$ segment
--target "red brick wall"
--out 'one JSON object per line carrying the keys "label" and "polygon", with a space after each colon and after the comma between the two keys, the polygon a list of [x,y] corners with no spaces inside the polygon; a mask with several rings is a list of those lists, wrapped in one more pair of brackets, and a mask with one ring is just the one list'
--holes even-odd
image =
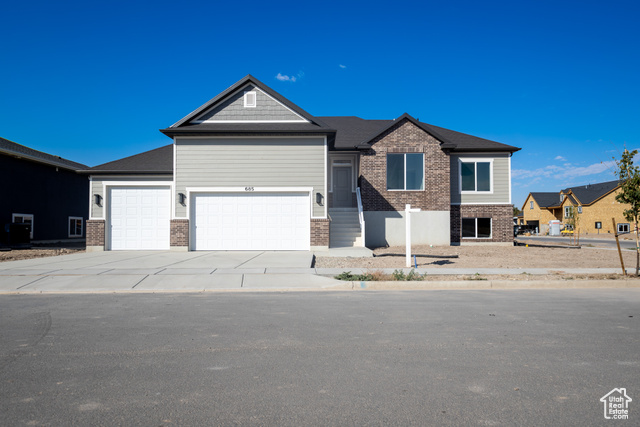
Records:
{"label": "red brick wall", "polygon": [[[361,169],[360,184],[363,201],[363,207],[365,211],[403,211],[406,204],[410,204],[414,208],[419,208],[423,210],[448,211],[450,207],[450,163],[449,155],[441,150],[439,141],[407,120],[403,120],[383,134],[372,141],[373,148],[362,153],[360,160]],[[425,181],[425,191],[387,191],[386,173],[387,163],[387,153],[424,153]]]}
{"label": "red brick wall", "polygon": [[172,219],[170,225],[170,246],[177,247],[182,247],[189,246],[189,219]]}
{"label": "red brick wall", "polygon": [[311,237],[310,246],[329,246],[329,226],[330,222],[329,219],[311,219]]}
{"label": "red brick wall", "polygon": [[105,220],[86,220],[86,246],[100,246],[104,247],[105,243]]}
{"label": "red brick wall", "polygon": [[[451,207],[451,243],[467,242],[513,242],[513,210],[511,205],[457,205]],[[461,239],[461,230],[462,218],[492,218],[492,239]]]}

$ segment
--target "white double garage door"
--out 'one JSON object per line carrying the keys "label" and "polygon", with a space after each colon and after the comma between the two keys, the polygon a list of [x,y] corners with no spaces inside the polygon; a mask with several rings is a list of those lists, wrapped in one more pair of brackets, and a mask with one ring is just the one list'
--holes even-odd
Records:
{"label": "white double garage door", "polygon": [[[308,192],[218,192],[212,193],[192,193],[190,200],[190,250],[310,250],[310,196]],[[136,250],[169,249],[171,201],[171,192],[169,188],[144,187],[115,187],[110,189],[110,249],[115,250]]]}

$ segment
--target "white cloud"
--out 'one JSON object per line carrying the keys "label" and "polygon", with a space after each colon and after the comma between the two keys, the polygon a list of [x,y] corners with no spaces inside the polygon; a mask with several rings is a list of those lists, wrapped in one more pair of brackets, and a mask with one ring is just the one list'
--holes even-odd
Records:
{"label": "white cloud", "polygon": [[559,155],[555,157],[554,160],[565,161],[566,161],[566,158],[560,155]]}
{"label": "white cloud", "polygon": [[279,72],[275,78],[279,80],[280,81],[287,81],[296,82],[297,79],[296,76],[292,76],[284,75],[280,73]]}
{"label": "white cloud", "polygon": [[615,170],[616,166],[614,161],[607,161],[579,167],[566,162],[563,166],[551,165],[531,170],[521,169],[516,169],[512,170],[512,178],[519,179],[552,178],[556,180],[594,175],[600,174],[604,172]]}
{"label": "white cloud", "polygon": [[347,68],[345,65],[341,64],[339,64],[339,67],[343,69]]}
{"label": "white cloud", "polygon": [[280,81],[284,81],[295,82],[300,79],[305,75],[303,71],[299,71],[296,75],[284,75],[280,73],[279,72],[275,78]]}

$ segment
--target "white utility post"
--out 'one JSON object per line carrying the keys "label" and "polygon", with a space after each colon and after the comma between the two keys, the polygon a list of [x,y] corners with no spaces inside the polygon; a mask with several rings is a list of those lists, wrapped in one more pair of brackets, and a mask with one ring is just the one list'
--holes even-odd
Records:
{"label": "white utility post", "polygon": [[406,267],[411,267],[411,222],[410,217],[411,219],[410,213],[418,212],[422,209],[415,209],[417,208],[411,209],[411,204],[406,204],[405,212],[406,218]]}

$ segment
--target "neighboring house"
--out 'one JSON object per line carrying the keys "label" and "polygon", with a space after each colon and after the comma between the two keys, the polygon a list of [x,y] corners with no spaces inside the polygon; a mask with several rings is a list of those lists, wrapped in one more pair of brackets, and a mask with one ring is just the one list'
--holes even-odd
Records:
{"label": "neighboring house", "polygon": [[528,225],[530,229],[537,228],[540,234],[546,234],[549,228],[548,221],[559,219],[559,215],[562,198],[557,192],[531,192],[528,196],[521,209],[523,214],[524,225]]}
{"label": "neighboring house", "polygon": [[52,242],[85,239],[85,222],[88,217],[89,183],[86,175],[80,175],[75,171],[88,168],[87,166],[29,148],[0,137],[0,201],[0,227],[2,238],[6,241],[5,226],[9,223],[26,223],[31,225],[31,238],[33,242]]}
{"label": "neighboring house", "polygon": [[426,124],[406,114],[394,120],[367,120],[356,117],[314,117],[253,77],[247,76],[173,125],[160,131],[174,140],[171,145],[89,169],[92,196],[88,226],[88,248],[93,250],[142,249],[212,250],[302,250],[341,246],[375,246],[404,244],[406,203],[422,211],[412,214],[412,241],[416,244],[442,245],[476,243],[510,244],[513,239],[510,170],[510,157],[518,148]]}
{"label": "neighboring house", "polygon": [[615,198],[620,191],[620,184],[618,180],[606,182],[573,187],[563,190],[562,193],[566,196],[563,202],[563,221],[566,222],[566,218],[569,218],[569,209],[577,209],[579,218],[578,226],[580,233],[613,233],[613,229],[612,218],[615,219],[617,232],[628,232],[633,230],[633,226],[624,216],[624,210],[628,209],[628,205],[617,202]]}
{"label": "neighboring house", "polygon": [[612,217],[615,219],[618,232],[629,232],[633,228],[624,217],[624,211],[628,206],[620,203],[614,199],[620,190],[619,180],[601,183],[591,184],[567,188],[557,193],[530,193],[522,208],[526,224],[540,225],[540,233],[546,233],[548,229],[548,221],[556,219],[566,224],[571,216],[571,210],[578,209],[578,228],[581,234],[613,233]]}

